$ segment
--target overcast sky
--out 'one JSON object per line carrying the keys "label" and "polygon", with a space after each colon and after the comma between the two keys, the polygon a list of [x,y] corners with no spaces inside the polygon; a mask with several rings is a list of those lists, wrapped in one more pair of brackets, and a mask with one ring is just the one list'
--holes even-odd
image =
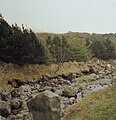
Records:
{"label": "overcast sky", "polygon": [[15,22],[19,25],[23,24],[22,23],[26,26],[26,25],[31,28],[35,31],[42,32],[48,32],[59,33],[71,31],[84,32],[88,32],[107,33],[111,32],[115,33],[116,31],[116,0],[0,0],[0,11],[3,15],[5,19],[6,20],[10,23],[15,23]]}

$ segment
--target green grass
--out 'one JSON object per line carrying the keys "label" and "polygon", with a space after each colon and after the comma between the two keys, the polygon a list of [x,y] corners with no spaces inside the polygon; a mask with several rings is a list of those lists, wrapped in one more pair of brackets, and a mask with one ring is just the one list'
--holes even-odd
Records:
{"label": "green grass", "polygon": [[110,87],[100,91],[95,92],[86,97],[81,101],[75,104],[75,105],[68,109],[65,115],[65,120],[116,120],[116,84],[114,84],[114,85]]}

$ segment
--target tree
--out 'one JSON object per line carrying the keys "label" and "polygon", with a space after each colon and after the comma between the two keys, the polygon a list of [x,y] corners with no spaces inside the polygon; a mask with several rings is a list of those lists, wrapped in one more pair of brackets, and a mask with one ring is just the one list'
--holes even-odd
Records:
{"label": "tree", "polygon": [[10,26],[4,19],[0,19],[0,60],[2,60],[6,62],[9,62],[14,63],[20,65],[32,63],[33,64],[47,64],[49,61],[49,56],[47,51],[43,45],[39,42],[34,32],[30,29],[25,29],[23,25],[22,24],[22,28],[18,27],[17,24]]}
{"label": "tree", "polygon": [[51,58],[53,58],[53,62],[58,63],[60,63],[68,61],[69,52],[70,50],[70,46],[63,35],[62,38],[57,37],[59,36],[55,36],[52,40],[50,36],[49,36],[46,41],[47,46],[49,50],[53,57]]}
{"label": "tree", "polygon": [[94,57],[96,57],[100,59],[107,60],[111,59],[116,57],[116,52],[114,47],[112,43],[109,39],[104,39],[106,40],[93,40],[93,41],[90,48],[91,48],[92,51],[94,55]]}
{"label": "tree", "polygon": [[54,59],[55,64],[56,63],[59,63],[71,61],[86,61],[91,58],[91,51],[87,48],[86,43],[82,42],[77,42],[77,41],[73,44],[69,44],[65,37],[63,35],[62,38],[60,38],[56,36],[55,36],[52,40],[49,36],[47,40],[46,39],[47,46]]}
{"label": "tree", "polygon": [[70,60],[73,61],[77,61],[78,62],[82,61],[86,61],[90,59],[91,59],[92,55],[91,51],[90,51],[86,45],[86,42],[80,41],[79,41],[74,44],[72,44],[70,56]]}

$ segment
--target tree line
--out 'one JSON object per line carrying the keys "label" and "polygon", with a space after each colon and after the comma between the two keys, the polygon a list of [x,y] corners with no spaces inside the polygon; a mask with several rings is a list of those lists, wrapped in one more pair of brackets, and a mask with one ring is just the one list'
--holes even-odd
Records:
{"label": "tree line", "polygon": [[44,44],[37,38],[35,33],[30,29],[25,28],[24,26],[20,27],[17,24],[13,25],[9,25],[4,19],[1,14],[0,17],[0,60],[4,61],[9,63],[9,62],[20,65],[29,64],[44,64],[57,63],[61,63],[71,61],[86,61],[92,58],[92,57],[96,57],[100,59],[107,60],[116,58],[116,52],[114,46],[110,40],[109,39],[101,40],[96,40],[95,38],[91,38],[86,40],[78,40],[74,42],[76,43],[70,43],[65,36],[59,37],[56,35],[55,37],[51,38],[49,35],[47,39],[46,38],[46,43]]}
{"label": "tree line", "polygon": [[18,27],[17,24],[10,26],[1,16],[0,21],[0,60],[7,62],[9,62],[21,65],[26,64],[32,63],[33,64],[45,64],[49,61],[49,57],[48,56],[47,51],[43,45],[38,40],[35,34],[31,29],[26,29],[22,24],[22,28]]}

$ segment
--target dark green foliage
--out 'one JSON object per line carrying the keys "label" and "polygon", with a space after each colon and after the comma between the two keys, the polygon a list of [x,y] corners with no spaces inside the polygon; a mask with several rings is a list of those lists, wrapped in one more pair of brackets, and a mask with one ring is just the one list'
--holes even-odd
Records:
{"label": "dark green foliage", "polygon": [[93,40],[93,41],[90,48],[91,48],[92,51],[94,55],[94,57],[96,57],[100,59],[107,60],[116,58],[116,52],[114,46],[110,40],[108,39],[104,40]]}
{"label": "dark green foliage", "polygon": [[49,58],[48,53],[44,46],[39,42],[38,42],[37,38],[35,34],[32,30],[25,29],[22,24],[22,30],[21,28],[17,26],[17,24],[10,26],[2,17],[0,20],[0,60],[2,60],[6,62],[9,62],[21,65],[26,64],[32,63],[33,64],[47,64],[49,62]]}

